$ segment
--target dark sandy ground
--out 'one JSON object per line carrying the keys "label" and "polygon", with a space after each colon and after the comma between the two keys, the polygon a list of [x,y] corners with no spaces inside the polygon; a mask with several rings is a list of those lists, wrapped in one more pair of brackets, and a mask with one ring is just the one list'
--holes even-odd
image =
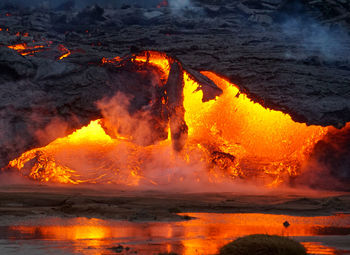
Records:
{"label": "dark sandy ground", "polygon": [[287,191],[275,190],[265,191],[261,194],[249,195],[235,192],[213,193],[176,193],[156,191],[142,191],[118,190],[100,186],[74,187],[59,187],[39,185],[11,185],[0,187],[0,211],[1,219],[13,218],[13,216],[23,217],[48,216],[71,217],[88,217],[134,221],[169,221],[188,220],[188,216],[180,216],[176,213],[197,212],[230,213],[267,213],[306,216],[328,215],[337,212],[350,213],[350,195],[346,193],[336,193],[309,191]]}

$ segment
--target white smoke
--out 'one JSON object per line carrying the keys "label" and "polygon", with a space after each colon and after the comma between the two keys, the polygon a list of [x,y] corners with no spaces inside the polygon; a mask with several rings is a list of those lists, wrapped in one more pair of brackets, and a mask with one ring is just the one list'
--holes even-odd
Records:
{"label": "white smoke", "polygon": [[192,4],[190,0],[169,0],[169,7],[175,10],[179,10],[189,8],[193,5]]}
{"label": "white smoke", "polygon": [[[343,60],[349,60],[349,54],[344,53],[349,53],[350,45],[349,46],[350,38],[343,29],[332,29],[314,20],[306,20],[300,17],[301,18],[291,18],[282,24],[282,32],[288,36],[299,48],[296,50],[307,56],[317,56],[326,61]],[[299,57],[289,52],[285,55],[290,58],[297,58]]]}
{"label": "white smoke", "polygon": [[191,0],[168,0],[168,4],[172,14],[178,16],[184,16],[187,12],[191,12],[197,14],[201,14],[203,10],[199,7],[197,7],[193,4]]}

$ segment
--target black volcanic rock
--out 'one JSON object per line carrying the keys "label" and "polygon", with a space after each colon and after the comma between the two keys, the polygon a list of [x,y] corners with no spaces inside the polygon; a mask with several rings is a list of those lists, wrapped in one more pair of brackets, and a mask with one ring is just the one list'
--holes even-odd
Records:
{"label": "black volcanic rock", "polygon": [[58,11],[68,11],[72,10],[75,6],[75,0],[68,0],[58,5],[55,9]]}
{"label": "black volcanic rock", "polygon": [[87,7],[77,14],[77,16],[73,21],[73,23],[80,24],[88,25],[96,23],[97,22],[104,21],[107,19],[103,16],[104,14],[104,9],[99,6],[98,4]]}

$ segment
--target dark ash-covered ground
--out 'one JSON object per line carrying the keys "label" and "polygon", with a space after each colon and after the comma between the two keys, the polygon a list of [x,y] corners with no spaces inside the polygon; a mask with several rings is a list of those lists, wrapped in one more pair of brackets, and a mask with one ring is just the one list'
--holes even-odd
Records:
{"label": "dark ash-covered ground", "polygon": [[134,221],[169,221],[190,220],[185,216],[181,216],[177,213],[196,212],[229,213],[264,213],[309,216],[329,215],[339,212],[349,212],[350,208],[349,203],[350,198],[348,194],[305,191],[300,192],[279,190],[278,195],[275,191],[261,190],[249,194],[242,192],[183,193],[148,191],[136,191],[115,189],[107,186],[65,187],[52,187],[41,185],[6,185],[1,187],[0,194],[0,215],[4,221],[13,216],[22,217],[37,217],[50,216],[73,217],[87,217]]}

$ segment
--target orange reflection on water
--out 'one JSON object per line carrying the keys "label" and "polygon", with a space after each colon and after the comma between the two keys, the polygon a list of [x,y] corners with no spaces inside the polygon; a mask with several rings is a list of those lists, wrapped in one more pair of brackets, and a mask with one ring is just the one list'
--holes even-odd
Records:
{"label": "orange reflection on water", "polygon": [[335,249],[330,247],[326,247],[319,242],[302,242],[302,243],[307,250],[308,254],[328,255],[334,255],[339,254]]}
{"label": "orange reflection on water", "polygon": [[[204,254],[216,254],[220,247],[239,237],[252,234],[261,234],[280,235],[294,237],[321,236],[326,235],[350,235],[350,215],[342,214],[331,216],[305,217],[297,216],[262,214],[255,213],[249,214],[226,214],[204,213],[188,213],[188,215],[197,219],[181,222],[133,222],[93,219],[79,218],[64,219],[54,218],[44,220],[38,225],[25,224],[21,226],[12,226],[5,230],[11,235],[7,239],[17,239],[64,240],[73,241],[75,249],[80,251],[81,247],[90,247],[101,250],[106,250],[119,243],[132,247],[145,255],[157,252],[173,252],[185,255]],[[338,254],[335,248],[328,247],[319,242],[303,242],[309,254]],[[287,228],[282,225],[286,220],[291,225]],[[85,254],[96,254],[91,251]],[[341,229],[341,233],[336,231]]]}
{"label": "orange reflection on water", "polygon": [[[229,242],[226,240],[232,240],[238,237],[254,234],[264,234],[288,236],[292,237],[301,236],[314,236],[323,235],[325,229],[343,228],[350,227],[350,216],[342,214],[331,216],[304,217],[300,216],[276,215],[255,213],[247,214],[215,214],[215,218],[211,213],[191,213],[189,216],[199,218],[197,219],[181,223],[185,230],[184,253],[185,255],[195,254],[199,247],[204,247],[208,254],[213,254],[217,252],[219,248]],[[319,243],[317,247],[311,243],[305,243],[308,251],[312,254],[337,254],[335,253],[324,253],[336,250],[326,247]],[[288,220],[290,227],[284,227],[283,223]],[[197,238],[201,236],[206,236],[206,240],[199,239]],[[216,240],[211,242],[205,241],[208,240]],[[314,252],[319,251],[319,253]]]}

